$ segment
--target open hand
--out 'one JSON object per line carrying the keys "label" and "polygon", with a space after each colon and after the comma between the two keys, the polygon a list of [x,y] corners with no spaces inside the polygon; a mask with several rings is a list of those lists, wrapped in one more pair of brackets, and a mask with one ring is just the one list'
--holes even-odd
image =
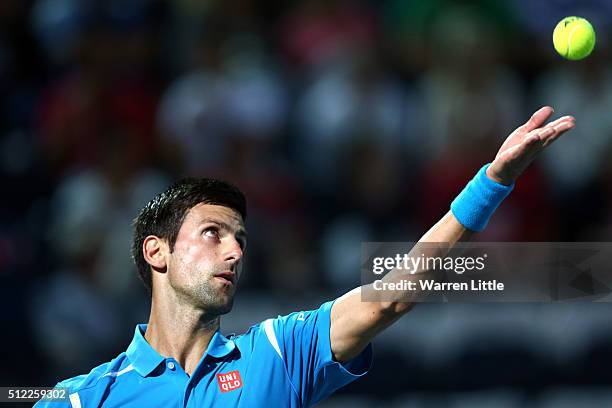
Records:
{"label": "open hand", "polygon": [[535,112],[529,120],[510,134],[502,145],[495,158],[487,170],[487,176],[491,179],[502,184],[509,185],[524,171],[540,151],[552,143],[564,133],[575,126],[575,119],[571,116],[565,116],[544,125],[546,121],[554,111],[551,107],[545,106]]}

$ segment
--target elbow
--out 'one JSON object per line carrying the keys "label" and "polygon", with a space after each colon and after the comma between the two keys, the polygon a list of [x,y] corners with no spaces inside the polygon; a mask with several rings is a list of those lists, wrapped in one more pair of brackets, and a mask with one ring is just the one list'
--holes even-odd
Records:
{"label": "elbow", "polygon": [[378,302],[378,313],[386,319],[393,319],[399,317],[413,308],[415,304],[412,302],[386,301]]}

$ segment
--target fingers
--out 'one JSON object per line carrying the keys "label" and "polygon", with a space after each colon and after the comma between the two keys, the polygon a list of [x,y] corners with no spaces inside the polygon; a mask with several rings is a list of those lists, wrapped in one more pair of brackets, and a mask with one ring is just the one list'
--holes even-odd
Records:
{"label": "fingers", "polygon": [[548,106],[544,106],[534,113],[528,121],[522,126],[521,125],[521,130],[526,133],[538,128],[542,126],[548,118],[552,115],[554,111],[552,107]]}
{"label": "fingers", "polygon": [[545,138],[549,137],[554,134],[555,130],[553,127],[547,127],[549,128],[539,129],[532,134],[527,137],[525,141],[525,144],[530,145],[534,144],[537,142],[545,140]]}
{"label": "fingers", "polygon": [[575,126],[575,119],[571,116],[565,116],[554,121],[539,129],[534,130],[528,134],[524,141],[524,145],[531,146],[544,147],[549,145],[564,133]]}
{"label": "fingers", "polygon": [[550,127],[554,127],[566,121],[575,121],[575,118],[572,116],[568,115],[557,119],[545,125],[544,128]]}
{"label": "fingers", "polygon": [[565,116],[543,125],[553,112],[552,108],[548,107],[543,107],[535,113],[529,121],[520,127],[508,137],[500,149],[494,161],[499,167],[503,168],[506,173],[511,174],[519,175],[538,154],[541,150],[552,143],[563,134],[575,127],[575,119],[571,116]]}
{"label": "fingers", "polygon": [[568,120],[554,126],[554,133],[551,135],[545,138],[543,145],[545,147],[551,144],[557,139],[564,133],[570,130],[575,127],[575,122],[572,117],[572,120]]}
{"label": "fingers", "polygon": [[529,160],[542,148],[540,140],[538,134],[533,134],[527,138],[520,144],[512,148],[506,152],[506,157],[511,161],[518,160],[522,161]]}

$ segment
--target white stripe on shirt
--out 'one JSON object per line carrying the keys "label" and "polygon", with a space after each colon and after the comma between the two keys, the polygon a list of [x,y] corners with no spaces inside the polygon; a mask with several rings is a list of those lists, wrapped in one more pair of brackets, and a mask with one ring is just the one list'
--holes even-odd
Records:
{"label": "white stripe on shirt", "polygon": [[266,335],[271,344],[281,358],[282,359],[283,357],[274,331],[272,319],[267,319],[263,324],[265,332]]}
{"label": "white stripe on shirt", "polygon": [[134,368],[132,364],[131,364],[122,370],[114,372],[109,372],[103,375],[103,377],[109,376],[113,377],[117,377],[128,372],[132,370],[134,370]]}
{"label": "white stripe on shirt", "polygon": [[69,398],[72,408],[81,408],[81,402],[78,393],[73,393],[69,395]]}

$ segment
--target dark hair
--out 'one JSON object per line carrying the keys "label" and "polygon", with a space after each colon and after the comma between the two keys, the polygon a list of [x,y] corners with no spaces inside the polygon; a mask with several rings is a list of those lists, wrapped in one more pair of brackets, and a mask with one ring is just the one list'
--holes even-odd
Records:
{"label": "dark hair", "polygon": [[143,255],[143,243],[145,238],[150,235],[154,235],[167,241],[172,252],[179,230],[189,210],[200,203],[226,206],[240,213],[244,221],[246,221],[246,200],[244,195],[238,188],[231,184],[220,180],[205,178],[185,178],[176,182],[164,192],[159,194],[141,209],[133,224],[134,229],[131,250],[132,257],[136,265],[139,277],[151,294],[152,287],[151,270]]}

